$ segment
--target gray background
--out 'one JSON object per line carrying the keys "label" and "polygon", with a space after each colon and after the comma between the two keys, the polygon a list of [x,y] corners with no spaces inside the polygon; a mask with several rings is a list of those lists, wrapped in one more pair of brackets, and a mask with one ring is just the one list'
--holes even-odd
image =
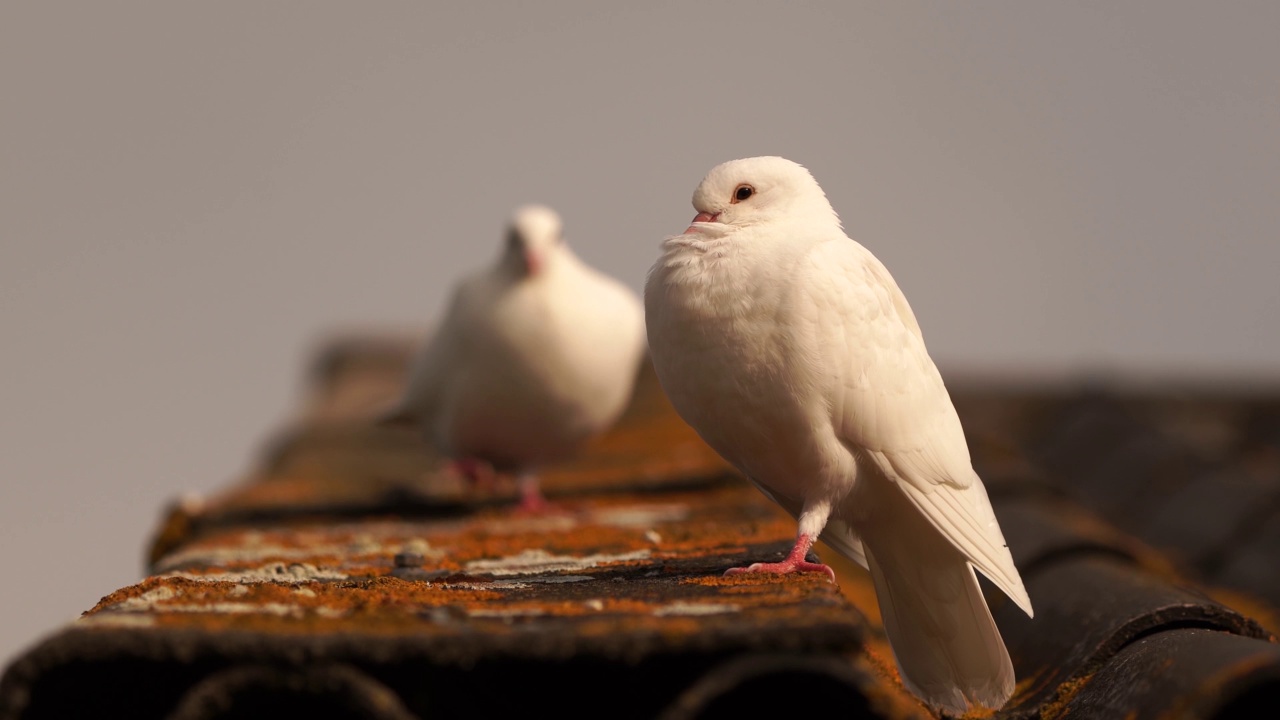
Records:
{"label": "gray background", "polygon": [[1280,248],[1280,3],[862,3],[638,3],[349,3],[3,3],[0,13],[0,660],[141,575],[143,547],[166,500],[224,485],[242,473],[297,400],[303,363],[323,333],[347,326],[423,327],[435,317],[453,277],[493,259],[506,215],[519,202],[542,201],[560,209],[579,254],[639,289],[662,238],[687,226],[692,188],[713,164],[736,157],[778,153],[810,166],[852,234],[883,258],[910,297],[943,372],[1073,377],[1085,372],[1257,383],[1277,379]]}

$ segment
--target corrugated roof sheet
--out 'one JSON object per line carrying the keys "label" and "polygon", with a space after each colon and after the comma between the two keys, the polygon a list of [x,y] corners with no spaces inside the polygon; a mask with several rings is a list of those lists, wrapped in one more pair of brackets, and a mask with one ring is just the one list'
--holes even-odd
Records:
{"label": "corrugated roof sheet", "polygon": [[[725,568],[786,553],[795,533],[794,522],[739,478],[675,416],[647,367],[624,421],[575,461],[545,475],[543,485],[558,512],[532,516],[513,513],[514,490],[470,491],[408,431],[371,426],[365,418],[399,388],[412,347],[404,338],[355,337],[334,343],[319,357],[300,416],[268,444],[257,473],[213,498],[175,504],[154,538],[149,578],[108,595],[78,621],[13,662],[0,682],[0,719],[126,714],[136,718],[207,718],[307,712],[324,716],[412,718],[554,713],[558,717],[710,718],[749,713],[833,711],[861,718],[930,717],[899,684],[865,572],[818,546],[837,573],[839,589],[817,577],[721,577]],[[1030,621],[995,591],[990,600],[1021,680],[1013,700],[996,717],[1237,717],[1255,702],[1280,703],[1280,650],[1268,628],[1275,628],[1280,404],[1216,396],[1130,395],[966,386],[952,389],[995,508],[1038,612]]]}

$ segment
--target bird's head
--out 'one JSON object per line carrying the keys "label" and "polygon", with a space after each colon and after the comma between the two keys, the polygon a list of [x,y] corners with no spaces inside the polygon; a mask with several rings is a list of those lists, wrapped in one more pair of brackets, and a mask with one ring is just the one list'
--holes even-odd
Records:
{"label": "bird's head", "polygon": [[546,270],[564,244],[561,219],[555,211],[540,205],[526,205],[517,209],[511,218],[504,254],[504,262],[517,270],[520,274],[532,277]]}
{"label": "bird's head", "polygon": [[786,220],[800,219],[809,222],[840,222],[821,188],[806,168],[795,162],[774,155],[728,161],[713,168],[700,183],[694,193],[692,203],[698,213],[685,233],[702,233],[717,236],[727,235],[740,228],[758,225],[781,219]]}

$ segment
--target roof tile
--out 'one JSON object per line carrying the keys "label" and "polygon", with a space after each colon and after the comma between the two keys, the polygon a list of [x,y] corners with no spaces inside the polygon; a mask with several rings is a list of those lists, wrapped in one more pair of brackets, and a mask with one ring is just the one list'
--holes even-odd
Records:
{"label": "roof tile", "polygon": [[[372,426],[367,420],[397,394],[414,346],[410,340],[356,337],[335,341],[320,356],[299,414],[269,445],[251,477],[206,500],[175,503],[153,539],[150,578],[105,596],[86,616],[17,659],[0,679],[0,719],[127,713],[134,717],[212,718],[252,712],[323,712],[398,719],[538,712],[553,705],[561,717],[598,717],[597,695],[617,699],[608,712],[615,717],[707,718],[747,712],[816,712],[831,705],[879,719],[929,716],[900,686],[866,572],[818,545],[840,580],[838,589],[815,577],[721,577],[725,567],[782,556],[790,547],[795,522],[751,488],[676,418],[647,366],[623,421],[576,460],[546,474],[543,487],[560,511],[546,516],[512,515],[510,488],[481,493],[460,483],[412,432]],[[1280,467],[1275,403],[1182,393],[1125,396],[1096,386],[1087,390],[962,385],[953,391],[979,468],[1038,614],[1029,620],[993,589],[991,603],[1021,680],[1014,698],[996,717],[1228,717],[1254,699],[1277,702],[1280,655],[1270,633],[1280,588],[1273,588],[1280,530],[1273,486]],[[806,687],[806,693],[774,692],[784,683]]]}

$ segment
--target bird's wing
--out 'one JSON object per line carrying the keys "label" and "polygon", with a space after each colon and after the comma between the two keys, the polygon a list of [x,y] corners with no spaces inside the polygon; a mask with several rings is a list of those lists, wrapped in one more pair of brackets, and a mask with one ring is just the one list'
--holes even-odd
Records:
{"label": "bird's wing", "polygon": [[920,328],[902,292],[883,265],[869,251],[850,239],[818,244],[811,254],[806,283],[821,311],[816,317],[839,319],[825,328],[831,373],[837,380],[832,399],[833,424],[839,439],[857,455],[867,458],[911,500],[917,509],[977,567],[1029,614],[1030,604],[980,479],[973,469],[962,426],[938,370],[927,353]]}
{"label": "bird's wing", "polygon": [[437,406],[440,394],[456,351],[456,343],[450,340],[449,325],[447,319],[435,331],[414,360],[404,392],[397,403],[381,417],[383,423],[417,423],[431,416],[433,408]]}
{"label": "bird's wing", "polygon": [[459,285],[451,296],[448,306],[437,327],[417,354],[410,369],[404,391],[397,402],[380,416],[379,421],[386,424],[417,424],[430,419],[439,407],[442,394],[454,374],[465,348],[467,329],[475,310],[476,280],[470,280]]}

